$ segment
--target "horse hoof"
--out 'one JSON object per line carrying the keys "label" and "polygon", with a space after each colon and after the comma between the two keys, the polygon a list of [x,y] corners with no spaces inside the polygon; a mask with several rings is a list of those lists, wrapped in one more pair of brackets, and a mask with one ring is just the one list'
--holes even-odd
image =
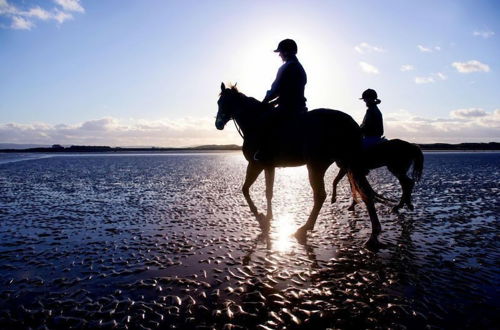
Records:
{"label": "horse hoof", "polygon": [[414,206],[411,204],[407,204],[408,209],[411,211],[415,210],[414,209]]}
{"label": "horse hoof", "polygon": [[393,213],[398,214],[399,212],[400,207],[398,206],[394,206],[391,211]]}
{"label": "horse hoof", "polygon": [[365,248],[373,252],[376,252],[380,250],[381,249],[386,247],[386,244],[381,243],[378,239],[376,235],[371,235],[367,242],[365,242]]}
{"label": "horse hoof", "polygon": [[353,205],[350,206],[346,209],[349,211],[354,211],[355,210],[355,206]]}
{"label": "horse hoof", "polygon": [[307,230],[303,229],[303,227],[301,227],[295,232],[294,237],[298,240],[296,241],[300,242],[298,243],[303,245],[307,243]]}
{"label": "horse hoof", "polygon": [[259,224],[259,226],[263,232],[268,232],[270,228],[270,222],[264,214],[259,213],[256,217]]}
{"label": "horse hoof", "polygon": [[336,194],[332,194],[331,203],[332,204],[336,202]]}

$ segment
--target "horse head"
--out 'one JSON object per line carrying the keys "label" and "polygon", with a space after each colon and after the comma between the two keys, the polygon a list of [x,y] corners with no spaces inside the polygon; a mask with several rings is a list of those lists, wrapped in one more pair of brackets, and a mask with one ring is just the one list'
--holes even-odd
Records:
{"label": "horse head", "polygon": [[226,89],[225,83],[221,83],[221,91],[220,96],[218,102],[218,110],[216,118],[215,125],[218,130],[223,130],[228,121],[234,118],[236,111],[240,108],[241,100],[241,94],[236,87],[236,84]]}

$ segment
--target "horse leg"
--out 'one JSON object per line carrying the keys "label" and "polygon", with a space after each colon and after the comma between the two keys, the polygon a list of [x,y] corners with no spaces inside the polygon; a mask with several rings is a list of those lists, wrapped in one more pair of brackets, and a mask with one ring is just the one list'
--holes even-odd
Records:
{"label": "horse leg", "polygon": [[273,218],[272,205],[273,191],[275,172],[275,168],[273,167],[267,167],[265,170],[266,195],[267,205],[267,213],[266,218],[269,220]]}
{"label": "horse leg", "polygon": [[357,186],[361,191],[361,196],[363,201],[367,208],[368,213],[370,218],[372,229],[369,240],[364,244],[370,249],[377,249],[382,246],[378,240],[378,236],[381,231],[381,227],[376,211],[374,201],[374,192],[366,178],[366,176],[360,173],[353,173],[353,178]]}
{"label": "horse leg", "polygon": [[354,211],[355,209],[355,207],[358,203],[357,199],[356,190],[353,186],[353,181],[352,183],[350,177],[349,179],[349,183],[351,191],[352,198],[352,202],[350,206],[348,207],[348,211]]}
{"label": "horse leg", "polygon": [[257,219],[262,227],[262,221],[263,215],[259,213],[253,201],[250,196],[250,188],[259,176],[263,169],[262,167],[250,161],[247,168],[245,181],[243,185],[242,190],[244,196],[249,206],[252,213]]}
{"label": "horse leg", "polygon": [[414,186],[414,181],[407,176],[406,173],[400,174],[396,174],[394,173],[400,183],[402,190],[402,194],[401,198],[399,202],[396,206],[393,207],[392,211],[396,213],[406,204],[409,209],[413,211],[414,208],[411,202],[411,196],[412,190]]}
{"label": "horse leg", "polygon": [[337,191],[337,186],[341,179],[346,175],[347,172],[348,171],[343,168],[339,168],[339,171],[333,182],[332,197],[331,202],[332,204],[335,203],[336,199]]}
{"label": "horse leg", "polygon": [[307,221],[306,224],[301,227],[297,230],[297,235],[304,235],[308,230],[312,230],[314,227],[320,210],[326,198],[326,194],[324,182],[324,175],[326,171],[327,167],[322,165],[316,166],[308,165],[308,171],[310,184],[313,190],[314,202],[313,208]]}
{"label": "horse leg", "polygon": [[403,187],[403,192],[402,199],[407,206],[409,210],[413,211],[414,207],[411,201],[411,197],[413,188],[415,184],[414,180],[410,179],[405,173],[404,177],[405,185],[401,187]]}

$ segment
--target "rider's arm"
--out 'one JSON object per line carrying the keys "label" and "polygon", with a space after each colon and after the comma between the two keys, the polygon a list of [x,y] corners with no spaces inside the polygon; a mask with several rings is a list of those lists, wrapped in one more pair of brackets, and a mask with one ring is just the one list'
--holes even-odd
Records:
{"label": "rider's arm", "polygon": [[267,103],[272,100],[278,97],[281,84],[283,76],[283,72],[286,65],[282,65],[279,69],[275,80],[272,85],[270,90],[268,90],[265,97],[262,102]]}

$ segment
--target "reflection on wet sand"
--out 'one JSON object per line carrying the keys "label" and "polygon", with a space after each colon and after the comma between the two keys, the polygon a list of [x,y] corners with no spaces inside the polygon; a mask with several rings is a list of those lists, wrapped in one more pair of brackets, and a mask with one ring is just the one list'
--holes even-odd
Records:
{"label": "reflection on wet sand", "polygon": [[[299,242],[292,234],[306,219],[312,203],[305,170],[299,168],[276,172],[275,212],[269,232],[263,235],[240,194],[240,182],[245,163],[238,155],[213,155],[136,157],[58,157],[0,165],[0,324],[0,328],[156,328],[175,326],[182,328],[313,328],[492,327],[499,300],[497,288],[498,278],[498,188],[490,173],[499,173],[499,155],[428,155],[426,176],[415,192],[415,211],[393,215],[388,207],[379,204],[378,208],[384,232],[380,239],[387,246],[375,254],[362,247],[370,228],[365,209],[360,207],[355,213],[347,211],[350,199],[346,182],[341,182],[336,205],[323,207],[315,231]],[[384,170],[370,173],[370,180],[378,191],[397,194],[398,184]],[[264,196],[263,182],[257,182],[254,196]],[[333,180],[333,170],[327,174],[327,182]]]}

